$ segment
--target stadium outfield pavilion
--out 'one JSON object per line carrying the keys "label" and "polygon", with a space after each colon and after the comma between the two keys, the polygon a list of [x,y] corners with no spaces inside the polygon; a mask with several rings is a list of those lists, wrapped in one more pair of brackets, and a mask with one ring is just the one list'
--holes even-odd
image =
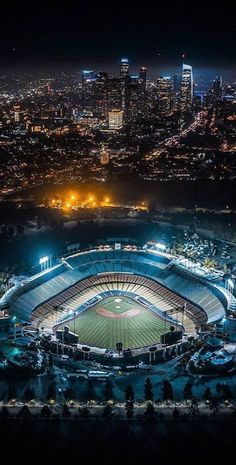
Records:
{"label": "stadium outfield pavilion", "polygon": [[71,332],[78,335],[80,348],[86,347],[92,353],[116,353],[117,343],[122,343],[122,348],[138,353],[163,345],[163,335],[173,331],[184,336],[193,334],[224,319],[230,306],[235,304],[233,296],[219,284],[219,276],[212,274],[199,274],[194,270],[188,269],[177,258],[150,248],[146,245],[142,247],[135,247],[119,244],[119,249],[113,245],[78,252],[58,260],[58,264],[34,276],[17,282],[0,300],[0,307],[21,321],[49,334],[55,334],[56,330],[68,326]]}

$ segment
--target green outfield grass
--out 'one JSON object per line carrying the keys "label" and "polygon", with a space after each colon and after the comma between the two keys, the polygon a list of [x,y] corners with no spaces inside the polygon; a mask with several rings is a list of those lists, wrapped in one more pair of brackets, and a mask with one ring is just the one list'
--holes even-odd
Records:
{"label": "green outfield grass", "polygon": [[[123,348],[135,348],[155,343],[160,341],[160,336],[167,331],[169,331],[170,323],[166,322],[153,312],[135,302],[134,300],[127,297],[114,297],[106,298],[77,317],[76,320],[68,323],[71,331],[79,335],[80,343],[98,347],[116,349],[116,342],[123,342]],[[119,320],[98,314],[101,309],[110,312],[119,316]],[[126,312],[131,312],[133,309],[140,312],[134,316],[126,318],[120,318],[121,315],[125,316]],[[116,301],[120,298],[120,302]]]}

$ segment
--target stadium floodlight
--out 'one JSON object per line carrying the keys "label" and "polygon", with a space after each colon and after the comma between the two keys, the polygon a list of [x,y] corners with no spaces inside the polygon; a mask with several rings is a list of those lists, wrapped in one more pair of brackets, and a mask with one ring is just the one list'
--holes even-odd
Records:
{"label": "stadium floodlight", "polygon": [[157,248],[164,251],[166,248],[166,246],[165,245],[160,243],[157,243],[155,244]]}
{"label": "stadium floodlight", "polygon": [[42,265],[48,262],[49,261],[49,257],[47,256],[43,257],[42,256],[39,260],[39,264]]}

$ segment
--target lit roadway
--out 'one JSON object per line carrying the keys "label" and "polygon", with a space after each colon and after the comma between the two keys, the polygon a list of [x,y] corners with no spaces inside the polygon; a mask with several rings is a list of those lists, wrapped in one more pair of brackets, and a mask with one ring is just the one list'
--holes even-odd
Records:
{"label": "lit roadway", "polygon": [[[155,404],[153,404],[157,415],[164,415],[164,418],[169,419],[173,419],[173,412],[175,407],[179,410],[179,417],[183,416],[187,418],[201,418],[206,415],[210,419],[213,415],[212,411],[205,402],[199,402],[197,411],[195,413],[191,410],[189,402],[164,402]],[[102,416],[104,408],[106,404],[105,401],[102,405],[92,401],[87,403],[80,403],[71,401],[67,403],[72,418],[78,415],[80,409],[84,407],[88,407],[91,417]],[[8,409],[11,416],[13,417],[17,417],[23,405],[28,405],[29,408],[32,415],[40,415],[42,407],[47,404],[39,402],[34,403],[26,403],[20,402],[15,404],[9,403],[1,403],[1,405],[5,405]],[[226,418],[233,417],[235,406],[232,402],[225,404],[218,404],[218,410],[216,414],[217,418]],[[126,414],[125,403],[116,403],[114,404],[110,403],[114,417],[122,418],[126,418]],[[134,403],[134,417],[144,414],[147,406],[146,402],[141,403]],[[62,402],[52,405],[48,405],[52,415],[59,414],[62,412],[62,405],[66,402],[62,400]]]}
{"label": "lit roadway", "polygon": [[[176,147],[179,145],[181,138],[186,137],[189,133],[194,132],[207,126],[209,130],[209,116],[208,111],[204,110],[204,111],[199,112],[196,116],[194,121],[186,128],[180,131],[178,135],[175,135],[168,138],[162,141],[158,144],[156,149],[148,156],[151,157],[155,157],[159,155],[161,149],[167,148]],[[211,123],[211,127],[212,129],[214,124],[214,120],[212,117]]]}

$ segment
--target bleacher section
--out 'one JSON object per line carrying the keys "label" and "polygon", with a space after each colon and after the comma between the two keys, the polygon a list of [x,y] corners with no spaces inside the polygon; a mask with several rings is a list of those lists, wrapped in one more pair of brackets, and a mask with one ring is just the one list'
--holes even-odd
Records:
{"label": "bleacher section", "polygon": [[185,277],[180,274],[179,275],[176,269],[174,272],[172,270],[170,273],[163,281],[164,284],[170,288],[175,290],[178,294],[195,303],[202,308],[203,308],[206,313],[208,318],[206,323],[211,323],[221,320],[225,315],[225,310],[223,305],[216,295],[212,292],[210,288],[194,281],[194,280],[189,277]]}
{"label": "bleacher section", "polygon": [[96,299],[97,296],[106,293],[106,295],[113,295],[114,291],[120,292],[120,294],[127,294],[131,292],[136,295],[140,295],[148,302],[158,308],[162,312],[167,312],[169,316],[172,312],[176,313],[178,309],[182,309],[183,313],[190,316],[197,323],[206,321],[206,316],[204,312],[190,303],[185,304],[184,300],[155,281],[140,276],[121,274],[118,273],[114,275],[94,276],[79,282],[69,289],[37,308],[33,313],[32,318],[33,324],[51,328],[67,315],[71,316],[75,312],[77,314],[86,309],[86,303],[92,299]]}
{"label": "bleacher section", "polygon": [[59,306],[65,306],[67,311],[76,311],[89,300],[96,297],[99,293],[114,290],[129,292],[133,292],[144,297],[149,302],[164,311],[186,306],[186,312],[194,321],[197,326],[207,323],[212,323],[221,319],[225,316],[225,307],[224,302],[214,294],[214,289],[206,281],[195,279],[194,275],[179,268],[166,257],[139,250],[135,251],[119,250],[92,250],[78,253],[63,260],[62,264],[27,281],[12,293],[9,300],[12,314],[16,315],[21,320],[27,322],[31,320],[31,314],[35,325],[40,323],[51,315],[51,327],[55,322],[55,312],[62,310]]}
{"label": "bleacher section", "polygon": [[[161,269],[165,268],[170,261],[167,257],[160,255],[154,254],[140,250],[135,251],[119,250],[110,250],[106,251],[98,250],[94,249],[89,251],[81,252],[77,254],[67,257],[65,261],[70,267],[75,268],[79,268],[84,265],[88,265],[89,263],[93,263],[95,267],[101,262],[109,262],[111,267],[118,261],[120,262],[124,261],[132,263],[138,261],[148,264],[152,265]],[[118,271],[114,269],[110,271]]]}

